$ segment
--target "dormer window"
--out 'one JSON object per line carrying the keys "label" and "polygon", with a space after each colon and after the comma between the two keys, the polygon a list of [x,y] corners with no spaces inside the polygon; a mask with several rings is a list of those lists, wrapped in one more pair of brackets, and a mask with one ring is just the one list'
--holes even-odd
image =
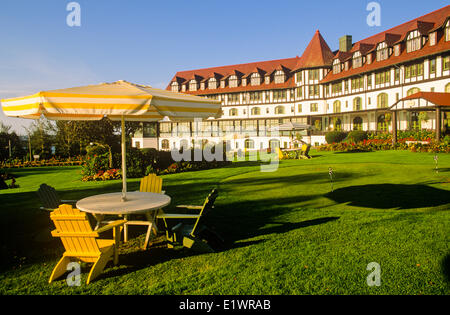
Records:
{"label": "dormer window", "polygon": [[418,30],[412,32],[410,32],[407,38],[406,45],[407,51],[408,53],[411,52],[419,50],[422,48],[421,41],[421,36]]}
{"label": "dormer window", "polygon": [[262,84],[261,83],[261,76],[260,74],[256,72],[251,75],[251,85],[253,86]]}
{"label": "dormer window", "polygon": [[179,86],[178,82],[173,82],[171,86],[171,91],[174,92],[178,92],[179,90]]}
{"label": "dormer window", "polygon": [[363,61],[363,59],[361,53],[358,51],[354,53],[353,58],[353,68],[357,68],[362,67]]}
{"label": "dormer window", "polygon": [[192,80],[190,80],[189,83],[189,91],[197,91],[198,87],[198,84],[196,80],[194,79]]}
{"label": "dormer window", "polygon": [[208,82],[208,89],[217,89],[217,79],[215,78],[210,78]]}
{"label": "dormer window", "polygon": [[450,20],[448,21],[447,22],[445,29],[445,39],[446,41],[450,41]]}
{"label": "dormer window", "polygon": [[333,74],[337,74],[341,72],[341,65],[339,60],[337,59],[336,58],[333,62]]}
{"label": "dormer window", "polygon": [[276,84],[283,83],[285,82],[286,76],[284,72],[285,71],[279,70],[278,69],[275,73],[275,82]]}
{"label": "dormer window", "polygon": [[381,61],[385,60],[389,58],[389,52],[387,44],[384,42],[383,42],[379,44],[377,48],[377,61]]}
{"label": "dormer window", "polygon": [[239,81],[238,77],[236,75],[232,75],[231,77],[230,75],[229,82],[229,87],[231,88],[238,87]]}

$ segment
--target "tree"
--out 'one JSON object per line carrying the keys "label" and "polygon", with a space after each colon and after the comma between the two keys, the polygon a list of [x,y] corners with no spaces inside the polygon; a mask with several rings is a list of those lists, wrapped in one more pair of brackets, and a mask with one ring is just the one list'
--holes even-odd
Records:
{"label": "tree", "polygon": [[6,160],[10,158],[23,158],[26,154],[25,148],[24,150],[25,145],[22,139],[13,131],[11,131],[12,127],[8,125],[4,124],[0,122],[0,160]]}
{"label": "tree", "polygon": [[36,154],[40,156],[40,158],[47,159],[52,155],[52,151],[53,137],[51,133],[54,128],[48,120],[41,118],[41,119],[34,121],[26,130],[31,139],[32,154]]}

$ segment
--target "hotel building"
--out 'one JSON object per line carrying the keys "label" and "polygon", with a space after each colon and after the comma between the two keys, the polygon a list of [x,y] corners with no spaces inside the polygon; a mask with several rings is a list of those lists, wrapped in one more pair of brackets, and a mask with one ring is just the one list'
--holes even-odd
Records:
{"label": "hotel building", "polygon": [[[273,128],[290,122],[313,126],[312,130],[301,132],[303,141],[316,145],[325,144],[325,133],[332,130],[363,130],[375,132],[389,132],[393,130],[389,117],[390,107],[408,96],[418,92],[450,92],[450,5],[355,43],[348,34],[339,39],[339,50],[332,52],[321,34],[317,30],[301,57],[242,64],[178,72],[168,85],[167,90],[201,96],[222,101],[222,117],[199,122],[161,122],[155,125],[144,123],[143,130],[134,136],[133,145],[140,148],[151,147],[167,150],[180,147],[183,143],[192,143],[193,138],[215,143],[226,141],[230,150],[247,149],[263,149],[276,146],[287,148],[292,146],[292,133],[273,133]],[[426,119],[419,119],[419,111],[406,110],[397,112],[397,130],[432,129],[436,128],[436,118],[432,114]],[[447,112],[442,117],[441,125],[443,129],[448,127]],[[224,130],[232,131],[224,137]]]}

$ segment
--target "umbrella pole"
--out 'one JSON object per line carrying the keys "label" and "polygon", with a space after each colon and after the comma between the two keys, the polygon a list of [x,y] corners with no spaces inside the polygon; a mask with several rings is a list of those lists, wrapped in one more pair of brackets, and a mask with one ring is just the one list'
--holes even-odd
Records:
{"label": "umbrella pole", "polygon": [[121,124],[121,140],[122,160],[122,179],[123,183],[122,196],[122,202],[126,201],[127,186],[126,167],[126,145],[125,126],[125,122],[124,115],[122,115]]}

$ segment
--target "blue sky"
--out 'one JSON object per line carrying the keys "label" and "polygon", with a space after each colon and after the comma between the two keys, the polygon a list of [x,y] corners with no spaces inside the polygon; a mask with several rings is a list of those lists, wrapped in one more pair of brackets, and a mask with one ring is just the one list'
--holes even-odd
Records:
{"label": "blue sky", "polygon": [[[357,41],[445,6],[449,2],[440,0],[413,1],[409,0],[377,0],[381,7],[381,27],[371,27],[365,22],[369,13],[366,9],[369,0],[347,0],[343,1],[263,0],[177,0],[167,1],[139,0],[77,0],[81,8],[81,27],[69,27],[66,22],[68,0],[0,0],[0,99],[31,94],[39,91],[122,80],[164,88],[177,71],[300,56],[318,28],[332,50],[338,49],[338,38],[349,33]],[[19,133],[24,133],[22,126],[30,123],[23,120],[7,118],[0,111],[0,120],[9,124]]]}

